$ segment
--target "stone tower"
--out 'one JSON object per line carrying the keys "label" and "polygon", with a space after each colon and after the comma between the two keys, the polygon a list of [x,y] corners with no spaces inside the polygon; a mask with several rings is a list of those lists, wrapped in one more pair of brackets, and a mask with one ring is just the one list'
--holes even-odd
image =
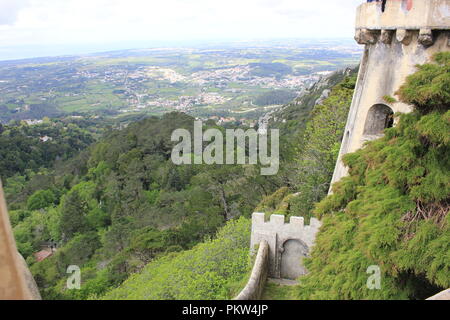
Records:
{"label": "stone tower", "polygon": [[393,114],[399,112],[406,113],[412,110],[412,106],[399,102],[395,102],[387,97],[392,97],[398,100],[395,93],[404,82],[407,76],[416,71],[415,65],[429,62],[435,52],[450,51],[450,0],[388,0],[384,5],[382,1],[363,3],[357,9],[355,40],[360,44],[366,45],[361,63],[354,95],[348,118],[340,151],[331,183],[338,181],[347,174],[347,169],[341,161],[344,154],[355,151],[363,146],[364,142],[381,137],[384,129],[395,125]]}

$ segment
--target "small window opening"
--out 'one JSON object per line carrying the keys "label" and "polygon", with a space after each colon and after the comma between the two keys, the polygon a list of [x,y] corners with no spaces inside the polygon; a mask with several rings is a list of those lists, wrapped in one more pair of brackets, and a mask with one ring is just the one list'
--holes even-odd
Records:
{"label": "small window opening", "polygon": [[367,116],[366,121],[364,128],[364,135],[381,135],[385,129],[393,127],[394,123],[394,113],[392,109],[386,105],[382,104],[376,104],[370,108]]}

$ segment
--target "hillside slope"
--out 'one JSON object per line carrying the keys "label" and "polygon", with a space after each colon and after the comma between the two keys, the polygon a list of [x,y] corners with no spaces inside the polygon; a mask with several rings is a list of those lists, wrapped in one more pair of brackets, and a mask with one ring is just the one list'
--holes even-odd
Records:
{"label": "hillside slope", "polygon": [[346,68],[332,73],[332,74],[323,77],[290,103],[285,105],[271,115],[270,124],[270,128],[278,128],[286,135],[300,135],[305,128],[306,122],[311,117],[311,112],[315,106],[321,104],[330,95],[332,88],[341,82],[346,78],[356,76],[359,68]]}
{"label": "hillside slope", "polygon": [[[166,254],[190,249],[207,237],[211,236],[230,219],[241,216],[248,216],[263,197],[273,192],[279,185],[274,177],[260,175],[259,167],[255,165],[174,165],[170,157],[174,144],[170,138],[175,129],[184,128],[192,132],[194,118],[181,113],[169,113],[160,118],[152,117],[131,124],[123,130],[114,130],[74,158],[70,159],[58,168],[35,176],[31,180],[34,192],[29,196],[21,195],[10,213],[19,250],[26,259],[44,297],[48,299],[82,299],[94,294],[101,294],[110,288],[118,285],[130,275],[141,270],[147,263]],[[67,276],[66,269],[70,264],[79,266],[83,275],[82,290],[65,290]],[[56,243],[58,248],[54,255],[42,261],[36,261],[35,254],[49,243]]]}
{"label": "hillside slope", "polygon": [[356,70],[346,69],[338,72],[320,81],[306,94],[274,115],[272,125],[280,129],[281,142],[280,143],[282,162],[280,174],[283,178],[284,186],[275,193],[263,200],[256,210],[263,212],[275,212],[280,214],[310,216],[314,203],[321,200],[327,193],[342,139],[348,113],[351,103],[356,82]]}
{"label": "hillside slope", "polygon": [[[133,275],[121,285],[106,294],[105,299],[231,299],[244,285],[251,267],[249,253],[250,220],[242,218],[237,221],[230,221],[214,240],[202,243],[190,250],[156,259],[148,263],[141,273]],[[269,213],[296,214],[307,212],[314,200],[305,202],[303,197],[291,194],[298,190],[303,190],[305,197],[311,191],[317,197],[323,197],[327,189],[317,185],[317,181],[325,180],[330,181],[333,167],[335,162],[352,97],[355,80],[354,73],[342,78],[330,88],[329,96],[314,107],[306,122],[306,128],[301,139],[295,139],[293,135],[287,137],[297,150],[299,145],[304,145],[301,152],[290,151],[294,156],[292,160],[288,156],[283,160],[281,176],[295,176],[305,182],[301,185],[296,183],[290,187],[284,186],[274,193],[269,193],[254,209]],[[307,175],[306,166],[315,166],[314,175]],[[313,163],[312,154],[321,157],[324,161]]]}
{"label": "hillside slope", "polygon": [[[315,210],[316,215],[322,218],[323,224],[307,266],[311,273],[300,280],[299,299],[423,299],[450,286],[450,218],[448,214],[450,207],[450,110],[450,53],[436,54],[436,63],[420,66],[416,74],[409,77],[405,85],[398,92],[404,102],[415,105],[416,109],[413,113],[401,115],[398,124],[393,128],[387,129],[383,138],[369,143],[361,150],[345,156],[344,161],[350,168],[350,174],[332,187],[335,193],[318,204]],[[379,272],[379,282],[371,276]]]}
{"label": "hillside slope", "polygon": [[237,294],[244,284],[252,266],[249,257],[249,247],[251,223],[250,219],[242,217],[231,221],[219,231],[214,240],[208,240],[194,247],[193,249],[168,255],[149,263],[139,274],[134,274],[119,287],[107,293],[102,299],[134,299],[138,300],[147,299],[157,300],[172,299],[198,300],[231,299]]}

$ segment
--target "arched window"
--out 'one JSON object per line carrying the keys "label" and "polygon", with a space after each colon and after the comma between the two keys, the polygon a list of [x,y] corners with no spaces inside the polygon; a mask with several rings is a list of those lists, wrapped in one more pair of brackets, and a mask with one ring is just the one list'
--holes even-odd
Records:
{"label": "arched window", "polygon": [[393,127],[394,121],[393,112],[391,108],[386,105],[382,104],[376,104],[369,109],[366,120],[363,134],[366,136],[378,136],[383,134],[384,129],[388,128]]}

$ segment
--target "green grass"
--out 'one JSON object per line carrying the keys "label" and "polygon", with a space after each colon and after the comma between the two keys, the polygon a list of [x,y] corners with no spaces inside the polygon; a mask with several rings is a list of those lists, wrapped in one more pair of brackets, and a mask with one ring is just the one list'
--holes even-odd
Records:
{"label": "green grass", "polygon": [[264,300],[295,300],[299,299],[296,296],[299,287],[297,286],[282,285],[275,283],[271,282],[267,282],[262,295],[261,299]]}
{"label": "green grass", "polygon": [[139,274],[134,274],[119,287],[107,293],[103,298],[115,300],[119,299],[156,300],[199,299],[204,300],[231,299],[245,286],[251,267],[248,245],[250,236],[251,220],[244,218],[231,220],[218,233],[215,240],[208,240],[196,246],[190,250],[174,253],[170,253],[149,263]]}

